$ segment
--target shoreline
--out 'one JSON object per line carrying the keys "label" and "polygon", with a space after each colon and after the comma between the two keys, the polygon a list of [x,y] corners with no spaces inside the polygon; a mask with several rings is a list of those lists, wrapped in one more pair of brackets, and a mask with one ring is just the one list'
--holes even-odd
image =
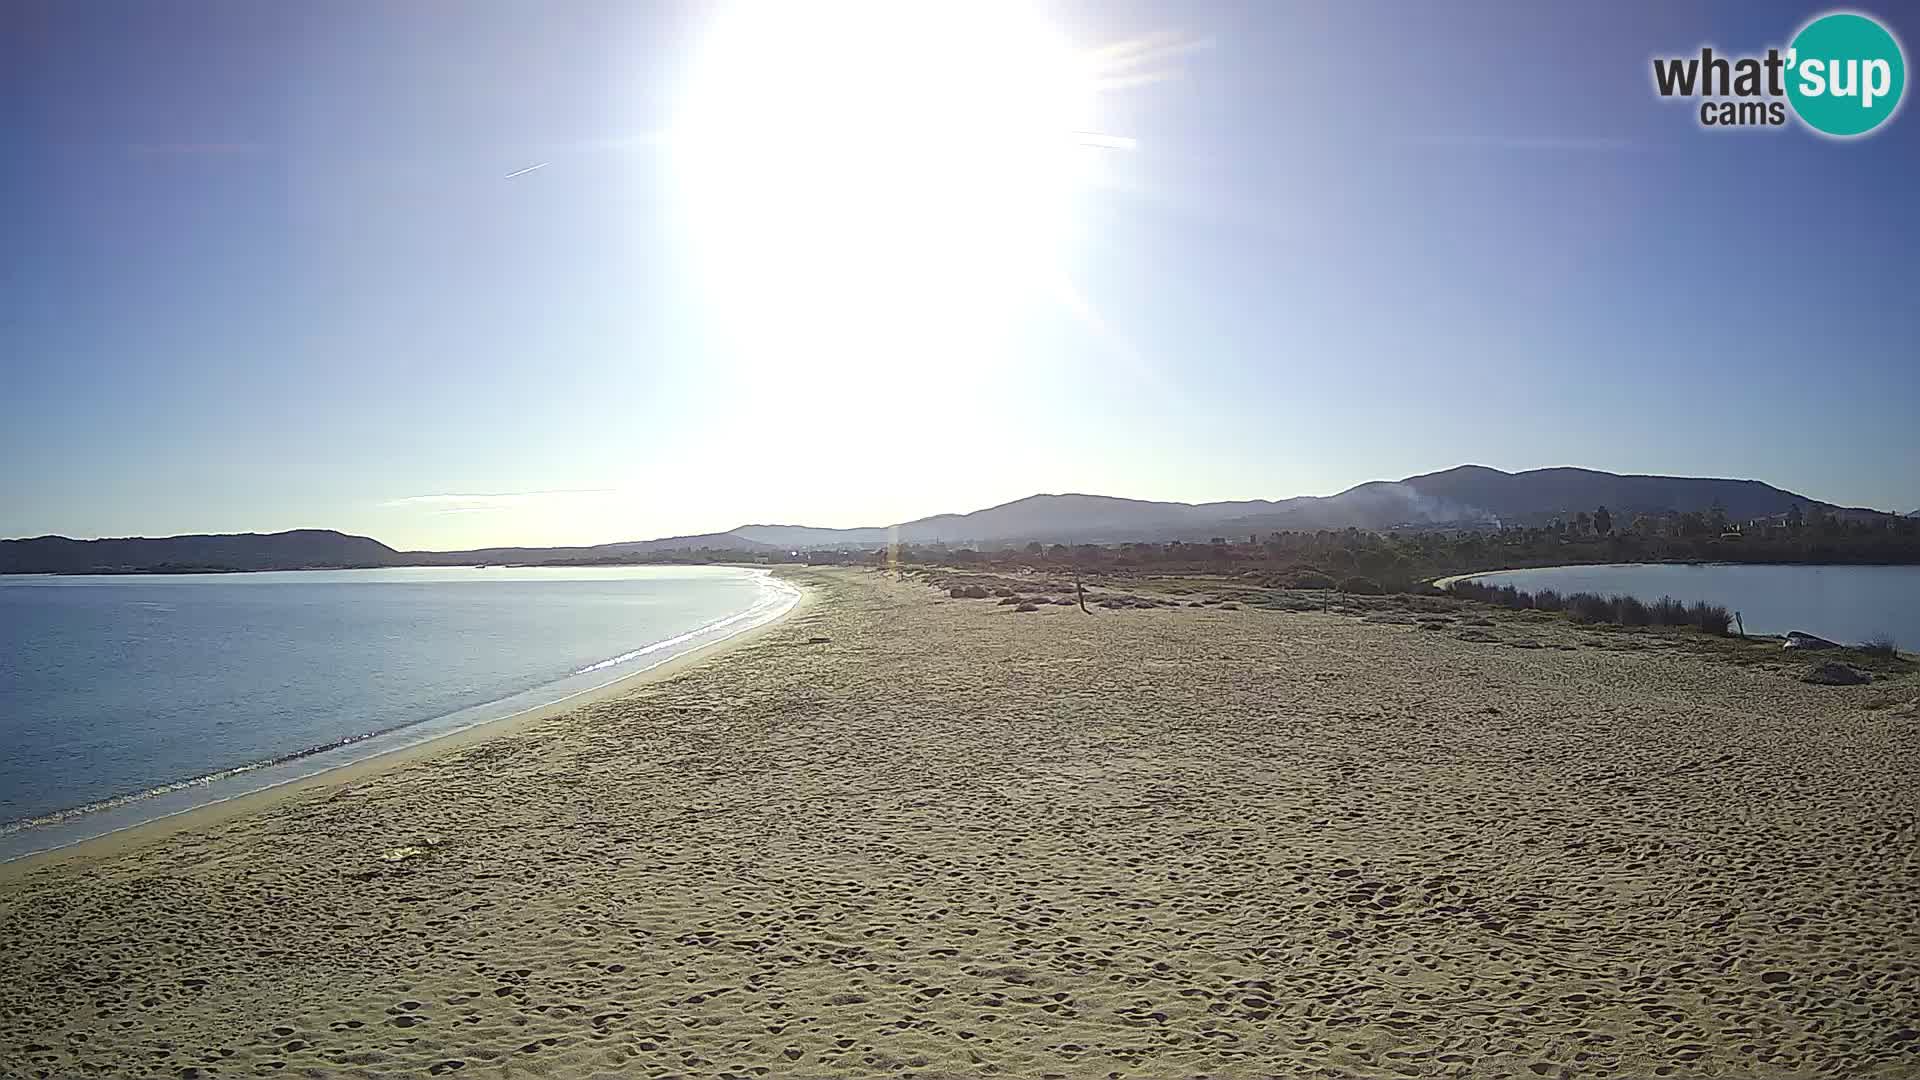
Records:
{"label": "shoreline", "polygon": [[1429,579],[1426,583],[1443,590],[1452,582],[1497,574],[1551,570],[1563,570],[1587,568],[1661,566],[1732,567],[1763,566],[1797,567],[1808,569],[1872,567],[1902,567],[1920,564],[1895,562],[1887,563],[1866,562],[1846,563],[1824,562],[1780,562],[1721,560],[1643,560],[1622,562],[1586,562],[1556,563],[1534,566],[1512,566],[1457,573]]}
{"label": "shoreline", "polygon": [[250,568],[218,567],[185,568],[181,567],[93,568],[84,570],[0,571],[0,577],[154,577],[336,572],[370,570],[467,569],[586,569],[649,566],[723,566],[744,569],[770,569],[807,565],[795,562],[752,562],[735,559],[708,561],[659,559],[610,562],[530,562],[400,563],[328,566],[324,565]]}
{"label": "shoreline", "polygon": [[0,860],[0,884],[62,862],[102,858],[181,832],[220,823],[267,807],[307,791],[351,783],[442,754],[514,733],[526,727],[671,678],[699,664],[714,660],[783,624],[813,603],[813,590],[769,568],[764,568],[797,593],[793,603],[763,622],[703,644],[647,668],[549,702],[306,775],[145,820],[53,848]]}
{"label": "shoreline", "polygon": [[143,567],[109,568],[96,567],[83,570],[37,570],[0,572],[0,577],[141,577],[196,576],[418,569],[584,569],[644,566],[727,566],[745,569],[769,569],[782,566],[802,566],[807,564],[790,562],[761,563],[730,559],[711,561],[659,559],[653,560],[568,562],[515,562],[395,563],[241,568],[237,567],[170,567],[162,565]]}
{"label": "shoreline", "polygon": [[1697,651],[1653,635],[1599,634],[1561,621],[1361,607],[1294,611],[1223,603],[1097,609],[952,598],[921,580],[874,569],[783,571],[815,601],[733,649],[563,714],[233,816],[214,827],[98,844],[0,882],[0,1057],[25,1075],[1043,1076],[1301,1075],[1907,1077],[1920,1057],[1909,957],[1920,953],[1920,866],[1908,857],[1919,804],[1920,674],[1904,670],[1867,685],[1809,685],[1790,662]]}

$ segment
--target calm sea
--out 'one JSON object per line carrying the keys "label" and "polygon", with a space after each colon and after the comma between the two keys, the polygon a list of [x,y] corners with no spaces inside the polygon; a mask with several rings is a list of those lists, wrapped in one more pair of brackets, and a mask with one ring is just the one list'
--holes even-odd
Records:
{"label": "calm sea", "polygon": [[1568,566],[1471,575],[1471,580],[1532,591],[1550,587],[1563,593],[1583,591],[1606,595],[1626,595],[1650,602],[1667,595],[1684,602],[1709,601],[1740,612],[1748,634],[1781,634],[1797,630],[1849,644],[1890,636],[1904,652],[1920,650],[1920,566],[1817,566],[1728,564],[1640,564]]}
{"label": "calm sea", "polygon": [[461,567],[214,575],[68,577],[0,575],[0,859],[54,847],[201,804],[256,790],[583,693],[767,621],[789,607],[798,594],[763,571],[721,567],[496,568]]}

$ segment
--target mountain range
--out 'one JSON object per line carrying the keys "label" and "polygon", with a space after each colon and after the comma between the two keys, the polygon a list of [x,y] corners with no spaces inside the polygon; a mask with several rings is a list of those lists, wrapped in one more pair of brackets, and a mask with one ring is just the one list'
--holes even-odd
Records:
{"label": "mountain range", "polygon": [[1380,529],[1425,525],[1539,524],[1604,505],[1625,522],[1638,513],[1707,510],[1717,504],[1736,522],[1784,513],[1793,506],[1819,506],[1840,515],[1878,515],[1877,511],[1843,508],[1757,481],[1632,475],[1565,467],[1511,473],[1474,464],[1398,480],[1365,482],[1333,496],[1199,503],[1158,502],[1078,494],[1041,494],[966,514],[943,514],[885,527],[826,529],[787,525],[746,525],[731,533],[772,547],[799,548],[874,545],[894,539],[903,543],[1112,542],[1139,540],[1196,539],[1283,531],[1345,528]]}
{"label": "mountain range", "polygon": [[675,551],[714,549],[767,554],[821,548],[867,548],[887,543],[1001,545],[1031,541],[1085,543],[1238,537],[1290,530],[1458,525],[1536,524],[1606,505],[1623,524],[1639,513],[1705,511],[1717,504],[1735,522],[1783,514],[1793,507],[1820,507],[1841,517],[1882,516],[1878,511],[1839,507],[1757,481],[1619,474],[1579,468],[1550,468],[1511,473],[1482,466],[1467,465],[1399,480],[1366,482],[1332,496],[1199,503],[1161,502],[1081,494],[1041,494],[969,513],[937,515],[889,526],[843,529],[757,523],[718,533],[561,548],[504,547],[451,552],[399,551],[370,538],[319,529],[277,533],[82,540],[54,536],[0,541],[0,573],[73,573],[139,570],[252,570],[342,567],[603,561]]}

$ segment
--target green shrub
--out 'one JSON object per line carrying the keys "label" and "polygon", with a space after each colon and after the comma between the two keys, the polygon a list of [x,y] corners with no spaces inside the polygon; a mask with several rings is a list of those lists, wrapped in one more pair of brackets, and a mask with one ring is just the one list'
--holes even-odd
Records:
{"label": "green shrub", "polygon": [[1369,578],[1356,575],[1347,578],[1340,583],[1339,588],[1342,592],[1361,595],[1381,595],[1385,591],[1380,584]]}

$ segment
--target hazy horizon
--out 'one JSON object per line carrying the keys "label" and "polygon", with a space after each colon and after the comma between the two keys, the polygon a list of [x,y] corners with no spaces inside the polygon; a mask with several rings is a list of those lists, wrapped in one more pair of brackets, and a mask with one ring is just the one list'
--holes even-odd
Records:
{"label": "hazy horizon", "polygon": [[[329,528],[416,550],[575,545],[720,531],[751,522],[859,528],[980,509],[1048,490],[1189,502],[1319,495],[1464,464],[1755,479],[1828,502],[1904,513],[1920,506],[1918,308],[1905,278],[1920,231],[1916,117],[1845,143],[1799,129],[1712,133],[1651,90],[1648,57],[1699,49],[1765,50],[1828,4],[1537,6],[1058,4],[899,5],[581,4],[558,10],[484,1],[449,9],[351,2],[311,9],[198,0],[164,8],[32,0],[11,6],[0,84],[18,119],[0,129],[12,257],[0,304],[0,536],[142,536]],[[1907,11],[1884,18],[1916,41]]]}
{"label": "hazy horizon", "polygon": [[[1328,497],[1351,489],[1352,485],[1334,492],[1231,496],[1205,499],[1149,498],[1112,492],[1073,491],[1064,489],[1039,490],[981,506],[935,510],[909,518],[842,524],[803,520],[785,521],[755,518],[670,534],[615,536],[569,543],[536,544],[508,541],[475,543],[458,547],[412,547],[391,542],[376,534],[364,534],[323,524],[293,525],[280,528],[254,528],[222,530],[229,533],[273,533],[303,530],[328,530],[366,536],[401,551],[452,551],[518,547],[588,547],[601,544],[725,533],[747,527],[801,527],[842,530],[884,528],[941,515],[964,514],[995,508],[1029,498],[1073,495],[1185,504],[1258,501],[1277,502],[1304,496]],[[1506,469],[1475,462],[1398,477],[1379,477],[1372,480],[1390,482],[1463,467],[1487,467],[1511,474],[1549,468],[1572,468],[1606,472],[1618,472],[1587,465],[1548,465]],[[0,539],[31,539],[43,536],[59,536],[76,540],[146,538],[164,538],[163,534],[77,535],[66,533],[49,533],[32,536],[0,536]],[[435,496],[449,500],[511,500],[531,493],[475,493]],[[1908,513],[1896,508],[1840,505],[1847,508],[1877,510],[1896,515]],[[1748,480],[1766,481],[1759,477],[1700,477],[1691,479]],[[1796,495],[1831,503],[1817,494],[1785,488]],[[203,529],[168,535],[205,535],[215,531]]]}

